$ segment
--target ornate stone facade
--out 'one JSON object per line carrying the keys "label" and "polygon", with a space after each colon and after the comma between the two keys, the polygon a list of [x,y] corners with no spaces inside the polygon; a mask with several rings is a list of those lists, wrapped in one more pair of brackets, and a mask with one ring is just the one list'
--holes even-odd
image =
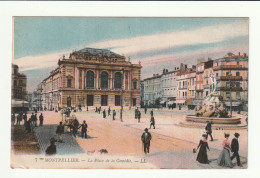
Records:
{"label": "ornate stone facade", "polygon": [[12,64],[12,86],[11,84],[12,92],[12,99],[25,100],[26,100],[26,87],[27,79],[26,75],[19,73],[19,69],[18,65],[16,65]]}
{"label": "ornate stone facade", "polygon": [[130,106],[140,106],[140,82],[141,64],[131,64],[131,62],[125,60],[125,57],[104,49],[85,48],[78,51],[73,51],[67,60],[64,56],[58,63],[59,66],[51,72],[49,76],[42,82],[43,94],[43,108],[52,109],[68,107],[105,106],[121,106],[121,101],[123,106],[129,107]]}

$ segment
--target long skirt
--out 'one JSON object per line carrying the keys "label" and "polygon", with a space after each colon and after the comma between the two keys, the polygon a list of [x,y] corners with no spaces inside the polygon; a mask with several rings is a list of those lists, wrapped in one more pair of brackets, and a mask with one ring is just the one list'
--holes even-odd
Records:
{"label": "long skirt", "polygon": [[225,149],[223,149],[217,161],[217,163],[219,166],[226,167],[230,167],[232,168],[233,166],[232,162],[230,158],[230,154],[229,150]]}

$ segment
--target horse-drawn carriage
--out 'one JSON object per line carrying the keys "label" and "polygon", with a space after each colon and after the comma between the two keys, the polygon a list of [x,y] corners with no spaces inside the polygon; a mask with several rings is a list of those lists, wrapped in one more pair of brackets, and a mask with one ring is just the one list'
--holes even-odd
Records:
{"label": "horse-drawn carriage", "polygon": [[65,117],[65,120],[64,122],[65,130],[68,132],[66,133],[70,133],[74,135],[75,137],[78,131],[79,123],[79,122],[76,117],[77,116],[73,115],[70,117]]}

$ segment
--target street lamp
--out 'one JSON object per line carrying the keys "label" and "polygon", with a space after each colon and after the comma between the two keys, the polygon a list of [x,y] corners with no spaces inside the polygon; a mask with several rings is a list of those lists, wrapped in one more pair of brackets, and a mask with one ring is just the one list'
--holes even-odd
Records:
{"label": "street lamp", "polygon": [[229,77],[230,89],[230,115],[232,118],[232,79],[231,81],[232,74],[231,73],[227,75]]}

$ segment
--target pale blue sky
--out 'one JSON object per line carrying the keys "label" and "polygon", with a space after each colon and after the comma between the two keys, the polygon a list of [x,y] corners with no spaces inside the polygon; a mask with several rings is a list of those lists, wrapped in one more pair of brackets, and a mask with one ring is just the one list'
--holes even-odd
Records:
{"label": "pale blue sky", "polygon": [[[217,57],[225,55],[224,53],[229,51],[236,52],[248,52],[248,18],[111,18],[61,17],[14,17],[14,62],[20,66],[21,71],[28,75],[28,88],[31,90],[36,87],[37,82],[45,78],[51,68],[54,68],[57,64],[58,59],[61,55],[70,53],[73,49],[77,49],[85,47],[92,47],[109,49],[121,55],[130,56],[133,63],[141,61],[143,65],[142,78],[161,71],[164,66],[158,66],[156,61],[160,60],[168,67],[178,66],[180,62],[195,63],[196,59],[202,57]],[[36,74],[41,75],[36,77]]]}

